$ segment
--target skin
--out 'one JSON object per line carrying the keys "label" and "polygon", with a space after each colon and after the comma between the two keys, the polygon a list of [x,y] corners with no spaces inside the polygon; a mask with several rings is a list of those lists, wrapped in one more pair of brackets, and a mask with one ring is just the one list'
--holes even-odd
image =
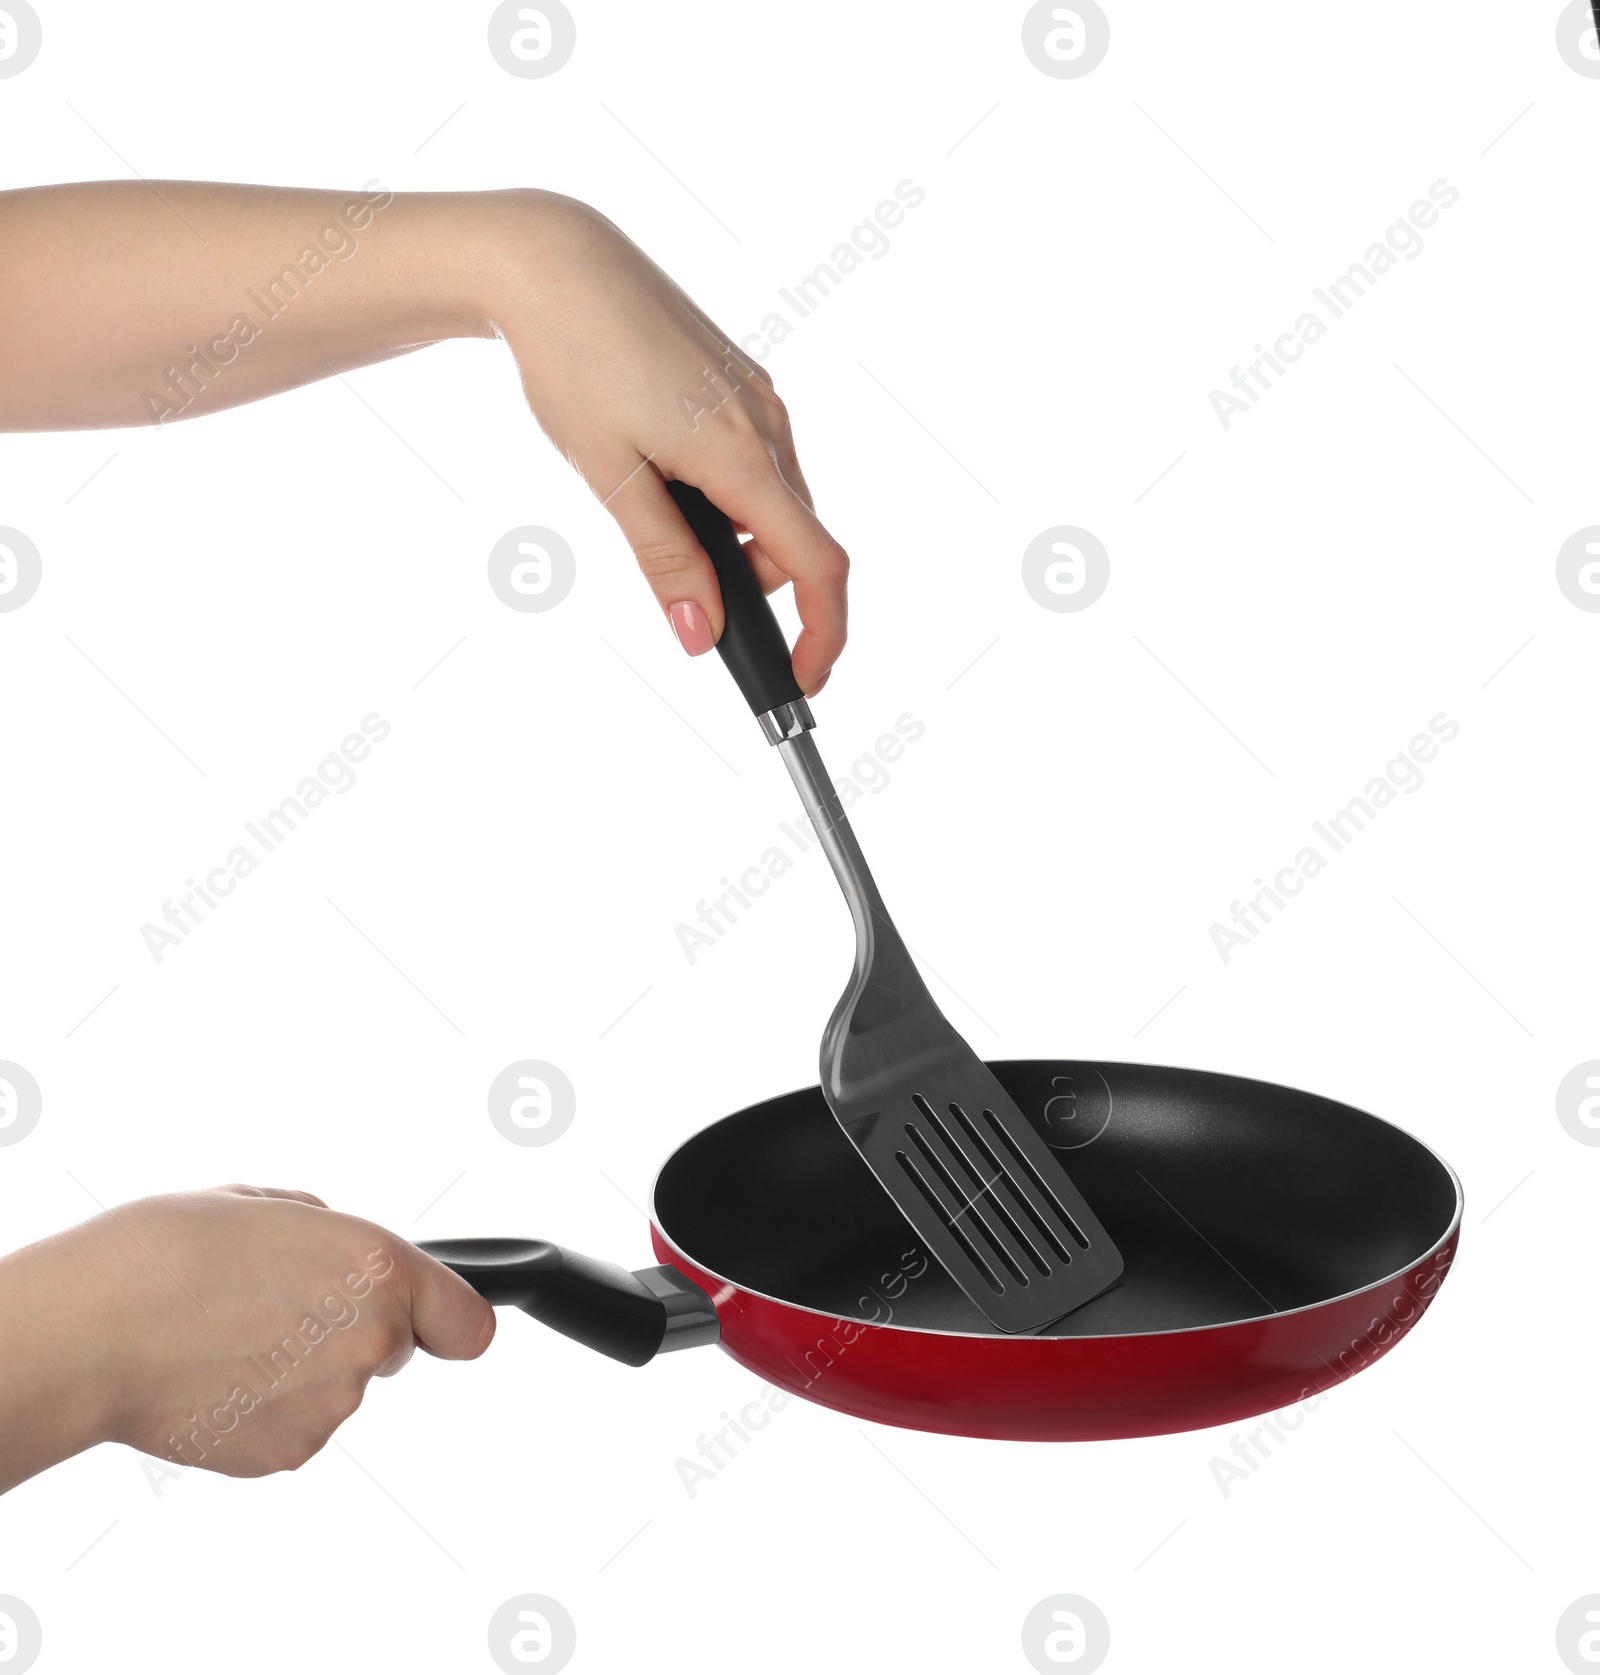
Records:
{"label": "skin", "polygon": [[140,1199],[0,1259],[0,1492],[99,1442],[116,1441],[174,1463],[246,1478],[300,1467],[360,1405],[368,1380],[398,1373],[418,1345],[444,1359],[474,1359],[486,1350],[496,1330],[493,1310],[469,1285],[407,1242],[369,1222],[331,1210],[310,1194],[238,1186]]}
{"label": "skin", "polygon": [[[529,405],[548,435],[616,518],[663,610],[688,602],[705,614],[710,642],[721,635],[724,616],[714,571],[663,487],[674,478],[699,486],[749,537],[747,551],[767,592],[790,582],[803,627],[792,660],[802,690],[817,692],[845,644],[847,555],[816,517],[784,408],[766,374],[739,355],[721,330],[609,220],[584,204],[547,192],[430,193],[334,192],[165,181],[72,184],[0,193],[0,430],[99,428],[188,419],[457,337],[501,338],[515,357]],[[205,354],[244,309],[261,327],[254,340],[187,374],[191,345]],[[249,297],[296,261],[302,269],[293,296],[279,290],[272,315]],[[320,247],[320,267],[308,278],[299,253]]]}

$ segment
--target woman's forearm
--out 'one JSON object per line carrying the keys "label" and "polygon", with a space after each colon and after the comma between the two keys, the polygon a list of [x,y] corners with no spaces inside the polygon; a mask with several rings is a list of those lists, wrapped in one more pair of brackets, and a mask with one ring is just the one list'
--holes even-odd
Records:
{"label": "woman's forearm", "polygon": [[513,220],[527,217],[532,194],[392,194],[375,187],[339,192],[177,182],[107,182],[0,193],[0,429],[93,428],[166,422],[245,402],[447,337],[491,335],[497,282],[514,239]]}

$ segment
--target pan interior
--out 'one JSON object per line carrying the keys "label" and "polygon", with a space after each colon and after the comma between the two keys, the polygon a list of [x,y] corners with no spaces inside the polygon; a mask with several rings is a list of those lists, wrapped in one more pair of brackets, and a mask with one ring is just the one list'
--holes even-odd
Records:
{"label": "pan interior", "polygon": [[[1125,1276],[1114,1288],[1036,1336],[1099,1336],[1185,1329],[1253,1319],[1309,1306],[1372,1285],[1424,1257],[1447,1232],[1456,1214],[1458,1190],[1450,1170],[1419,1141],[1375,1117],[1321,1097],[1226,1075],[1148,1066],[1031,1060],[994,1062],[990,1067],[1037,1128],[1059,1146],[1062,1161],[1125,1255]],[[674,1152],[655,1184],[655,1217],[671,1242],[702,1269],[758,1293],[836,1317],[988,1336],[993,1330],[915,1239],[813,1087],[769,1100],[713,1124]]]}

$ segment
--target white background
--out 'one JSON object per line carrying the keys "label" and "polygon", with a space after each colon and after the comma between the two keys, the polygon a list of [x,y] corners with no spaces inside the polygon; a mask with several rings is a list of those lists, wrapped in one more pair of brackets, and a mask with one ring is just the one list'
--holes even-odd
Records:
{"label": "white background", "polygon": [[[1230,1432],[1100,1445],[1014,1446],[875,1428],[797,1401],[692,1499],[673,1464],[757,1386],[714,1351],[629,1372],[510,1315],[483,1363],[413,1363],[300,1474],[242,1483],[195,1472],[155,1495],[134,1453],[107,1447],[43,1475],[0,1502],[0,1583],[44,1622],[43,1668],[488,1670],[487,1618],[512,1593],[552,1594],[578,1623],[577,1670],[1022,1670],[1021,1620],[1048,1593],[1087,1595],[1111,1623],[1110,1670],[1548,1669],[1558,1613],[1596,1589],[1592,1215],[1599,1159],[1556,1122],[1557,1082],[1599,1052],[1595,972],[1594,616],[1557,591],[1556,548],[1599,516],[1591,163],[1600,90],[1556,53],[1556,5],[1111,5],[1111,52],[1079,80],[1041,75],[1020,49],[1023,7],[577,3],[578,50],[551,78],[516,80],[486,50],[487,7],[39,4],[45,50],[0,92],[3,184],[143,176],[420,189],[545,185],[596,202],[738,335],[909,176],[927,201],[771,358],[821,510],[854,556],[852,645],[817,710],[836,773],[909,710],[927,725],[856,828],[951,1017],[984,1055],[1131,1058],[1232,1071],[1319,1090],[1413,1130],[1459,1170],[1469,1199],[1458,1266],[1423,1326],[1224,1497],[1210,1469]],[[0,1243],[13,1247],[141,1193],[235,1179],[302,1187],[408,1235],[540,1234],[634,1266],[651,1260],[640,1203],[661,1158],[707,1120],[813,1078],[817,1035],[849,966],[849,921],[815,852],[692,967],[673,928],[768,844],[793,795],[718,666],[680,654],[609,519],[537,431],[503,350],[453,344],[189,426],[0,439],[0,518],[39,545],[44,584],[1,621],[0,1048],[44,1088],[41,1125],[0,1157]],[[158,968],[138,931],[373,710],[394,726],[350,793],[333,799]],[[1442,710],[1461,736],[1266,932],[1224,966],[1207,931]],[[1224,432],[1206,397],[1443,177],[1461,200],[1267,397]],[[527,522],[559,529],[578,555],[572,595],[547,615],[509,611],[485,584],[490,544]],[[513,1147],[487,1121],[490,1078],[528,1056],[558,1063],[578,1088],[577,1122],[548,1148]],[[1022,549],[1054,524],[1088,527],[1110,551],[1110,587],[1087,612],[1046,612],[1021,586]]]}

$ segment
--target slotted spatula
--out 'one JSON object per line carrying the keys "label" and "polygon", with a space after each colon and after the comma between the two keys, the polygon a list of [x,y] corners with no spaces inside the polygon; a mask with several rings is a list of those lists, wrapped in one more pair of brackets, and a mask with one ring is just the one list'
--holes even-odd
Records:
{"label": "slotted spatula", "polygon": [[887,912],[812,737],[813,717],[792,673],[788,646],[729,520],[694,487],[672,482],[668,489],[717,570],[727,620],[717,650],[787,767],[849,906],[856,932],[855,971],[825,1030],[821,1047],[821,1084],[832,1113],[924,1244],[994,1327],[1011,1334],[1041,1328],[1094,1298],[1121,1277],[1122,1256],[1051,1150],[935,1004]]}

